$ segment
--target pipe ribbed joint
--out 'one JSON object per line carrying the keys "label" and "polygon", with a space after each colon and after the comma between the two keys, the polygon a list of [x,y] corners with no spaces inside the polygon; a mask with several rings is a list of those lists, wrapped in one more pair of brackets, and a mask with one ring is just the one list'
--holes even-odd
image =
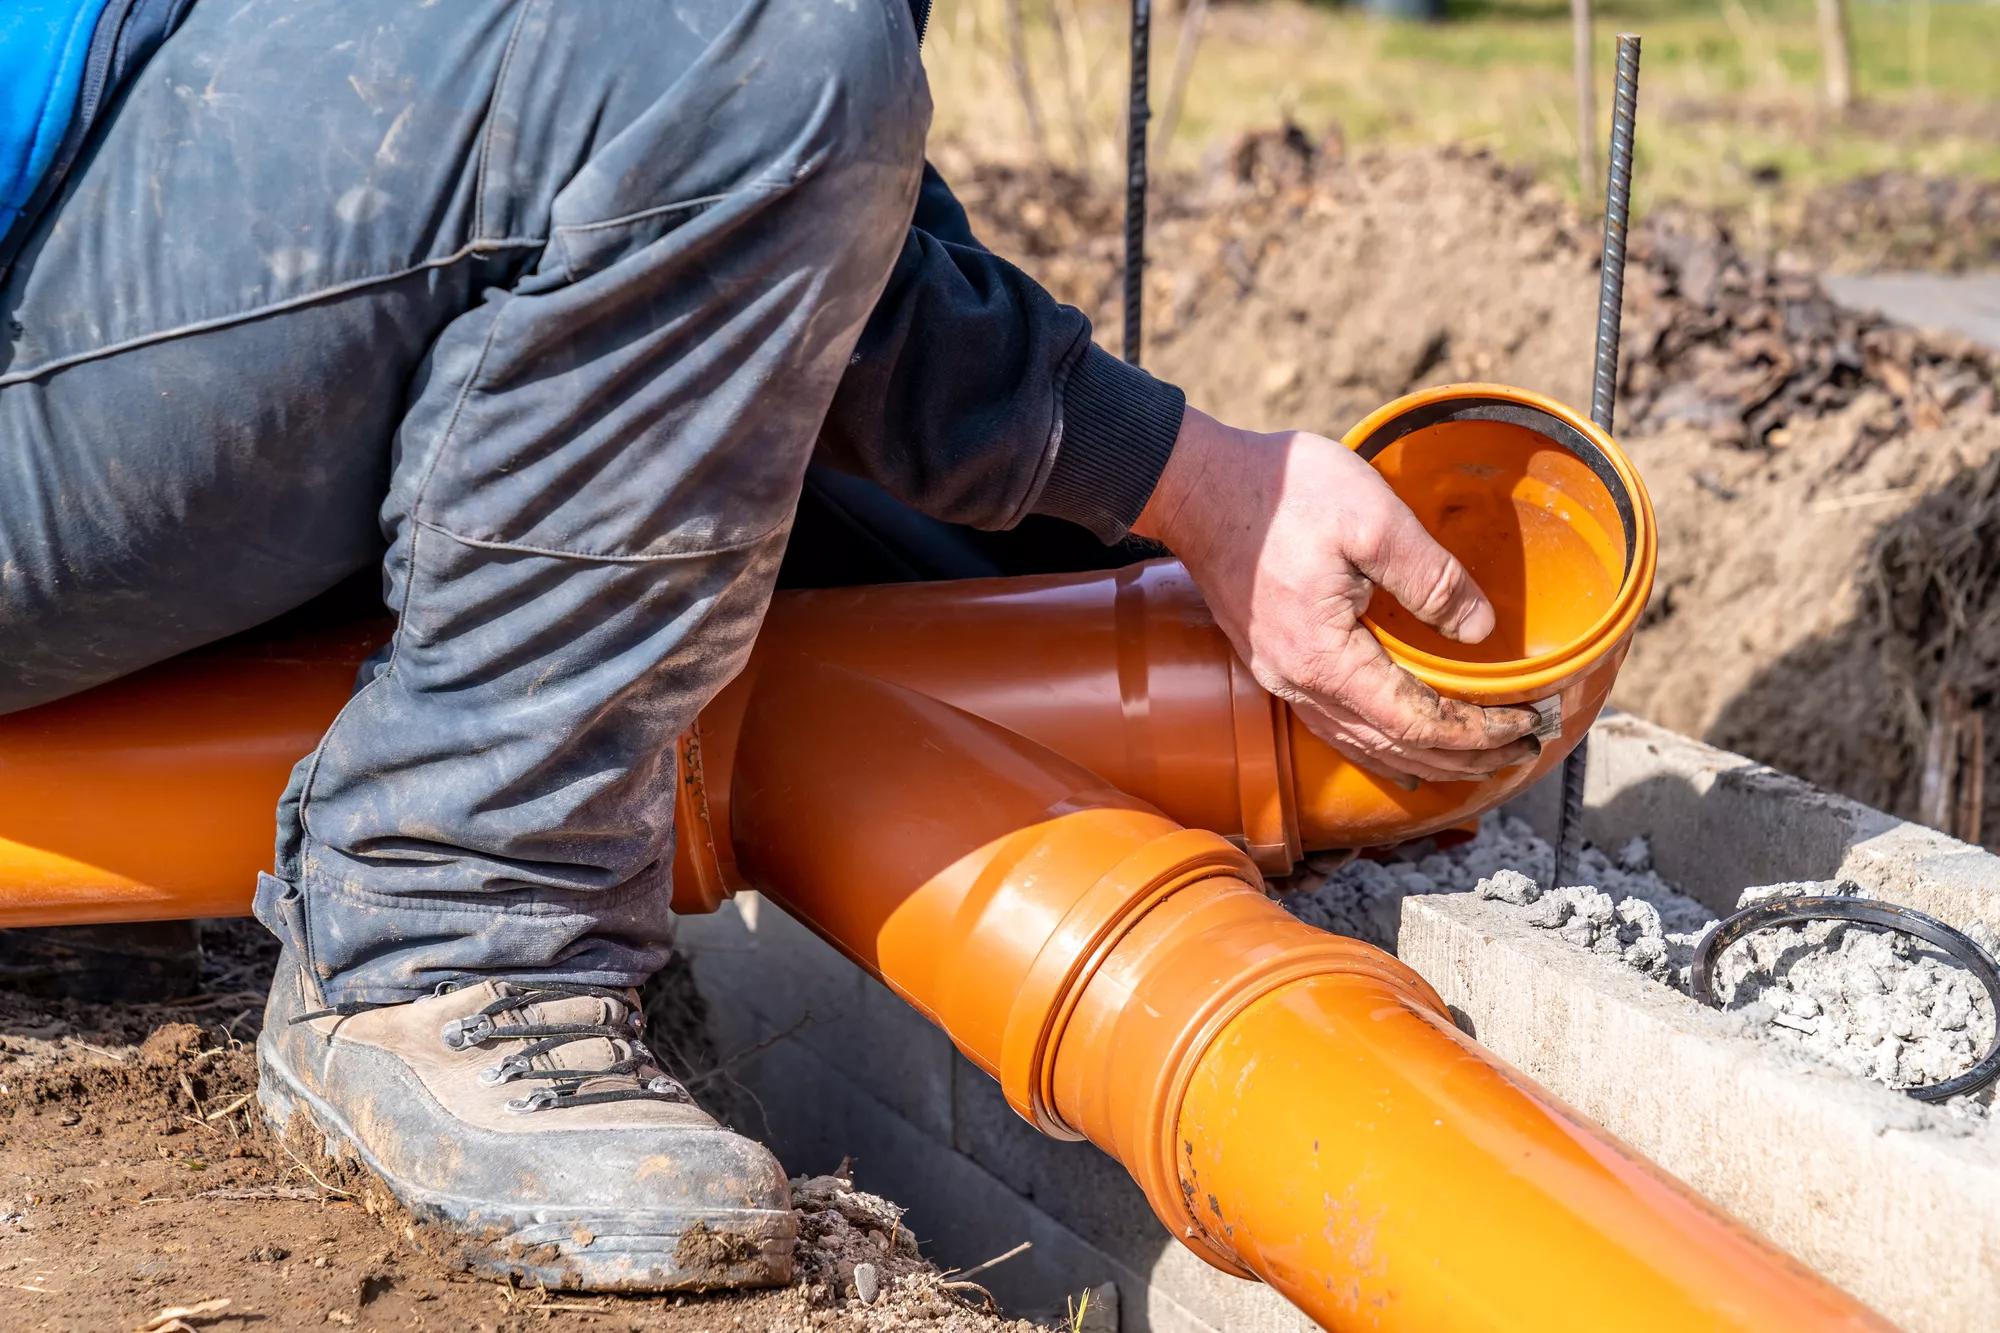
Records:
{"label": "pipe ribbed joint", "polygon": [[1236,748],[1238,797],[1245,849],[1265,874],[1288,874],[1305,852],[1301,836],[1290,739],[1290,717],[1288,706],[1265,691],[1238,657],[1231,653],[1227,658],[1231,704],[1231,723]]}
{"label": "pipe ribbed joint", "polygon": [[1211,831],[1179,830],[1151,842],[1117,863],[1079,897],[1035,956],[1016,993],[1003,1039],[999,1078],[1010,1107],[1044,1133],[1068,1141],[1086,1136],[1056,1113],[1051,1085],[1054,1055],[1070,1017],[1089,983],[1126,934],[1158,904],[1190,885],[1221,878],[1265,890],[1256,866],[1244,853]]}

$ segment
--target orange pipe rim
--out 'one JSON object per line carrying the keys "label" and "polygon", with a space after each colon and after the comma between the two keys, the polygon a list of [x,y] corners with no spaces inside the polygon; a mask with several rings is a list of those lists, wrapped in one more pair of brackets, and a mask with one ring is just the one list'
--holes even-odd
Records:
{"label": "orange pipe rim", "polygon": [[1348,447],[1360,450],[1387,428],[1416,411],[1444,403],[1474,399],[1495,399],[1546,415],[1578,433],[1593,446],[1613,470],[1631,502],[1630,556],[1611,606],[1587,629],[1557,648],[1509,660],[1481,662],[1443,656],[1410,644],[1370,616],[1363,618],[1394,661],[1443,694],[1491,699],[1501,692],[1524,699],[1551,692],[1613,650],[1634,629],[1650,597],[1657,570],[1658,531],[1650,496],[1631,460],[1611,436],[1566,405],[1531,391],[1498,384],[1474,382],[1438,386],[1408,394],[1372,412],[1342,437]]}

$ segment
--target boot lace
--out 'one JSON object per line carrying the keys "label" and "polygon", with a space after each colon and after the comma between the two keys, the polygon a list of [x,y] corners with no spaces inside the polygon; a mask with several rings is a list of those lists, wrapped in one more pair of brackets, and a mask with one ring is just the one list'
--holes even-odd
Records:
{"label": "boot lace", "polygon": [[[546,1109],[646,1100],[685,1104],[694,1100],[684,1086],[666,1074],[642,1076],[643,1069],[661,1067],[642,1039],[644,1017],[623,992],[607,987],[550,983],[516,987],[470,1014],[444,1023],[439,1037],[448,1049],[463,1050],[490,1042],[519,1041],[529,1043],[479,1074],[480,1083],[490,1086],[517,1081],[547,1083],[505,1103],[510,1111],[529,1113]],[[565,1022],[524,1022],[502,1025],[496,1020],[542,1002],[581,997],[604,1000],[622,1020],[604,1023]],[[598,1068],[536,1068],[534,1062],[575,1041],[601,1038],[627,1053],[620,1059]],[[347,1017],[382,1005],[357,1001],[297,1015],[294,1024],[334,1016]],[[602,1079],[627,1079],[627,1086],[582,1090],[584,1083]]]}

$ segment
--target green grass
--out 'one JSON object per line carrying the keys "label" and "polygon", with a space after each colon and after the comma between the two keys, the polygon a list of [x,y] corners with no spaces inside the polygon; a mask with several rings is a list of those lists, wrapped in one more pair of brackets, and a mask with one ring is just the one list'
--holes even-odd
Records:
{"label": "green grass", "polygon": [[[1729,209],[1751,218],[1792,205],[1817,186],[1888,168],[2000,177],[2000,4],[1849,0],[1859,114],[1836,119],[1822,107],[1820,53],[1812,0],[1622,0],[1598,6],[1596,18],[1597,142],[1604,132],[1615,33],[1632,29],[1644,37],[1638,188],[1640,206],[1666,199]],[[1192,166],[1209,143],[1245,130],[1272,126],[1288,114],[1315,133],[1337,123],[1351,147],[1457,142],[1487,146],[1573,193],[1578,191],[1568,4],[1537,0],[1454,0],[1451,21],[1433,26],[1376,20],[1350,9],[1280,0],[1219,0],[1212,9],[1168,162]],[[1048,127],[1048,156],[1115,180],[1120,144],[1127,6],[1119,0],[1025,0],[1034,81]],[[981,155],[1019,158],[1036,154],[1010,71],[1001,0],[940,0],[928,50],[940,137]],[[1175,53],[1176,22],[1165,18],[1154,38],[1154,109],[1161,112]],[[1066,18],[1067,43],[1046,16]]]}
{"label": "green grass", "polygon": [[[1645,35],[1647,65],[1680,73],[1693,65],[1719,91],[1749,91],[1772,82],[1804,88],[1819,80],[1820,54],[1811,0],[1743,0],[1735,5],[1707,0],[1628,0],[1595,8],[1603,57],[1620,29]],[[1921,91],[1992,96],[2000,28],[2000,7],[1964,1],[1926,6],[1870,0],[1851,0],[1850,16],[1857,80],[1877,95]],[[1440,26],[1401,25],[1383,52],[1390,57],[1481,69],[1524,65],[1566,74],[1570,55],[1568,6],[1512,0],[1461,0],[1451,6],[1454,21]],[[1927,13],[1929,34],[1920,26]]]}

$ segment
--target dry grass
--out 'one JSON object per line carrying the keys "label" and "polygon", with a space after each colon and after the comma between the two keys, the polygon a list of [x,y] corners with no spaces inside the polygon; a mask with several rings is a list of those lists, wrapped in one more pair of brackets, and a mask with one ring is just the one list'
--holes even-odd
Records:
{"label": "dry grass", "polygon": [[[1599,80],[1608,85],[1613,34],[1624,27],[1646,36],[1638,206],[1667,199],[1726,208],[1753,224],[1815,187],[1885,169],[2000,177],[2000,5],[1875,3],[1852,5],[1859,111],[1838,119],[1818,109],[1818,49],[1811,0],[1628,0],[1599,7]],[[1458,0],[1453,22],[1430,26],[1378,21],[1349,9],[1271,0],[1212,6],[1167,164],[1189,166],[1215,141],[1292,116],[1314,136],[1336,126],[1350,146],[1454,143],[1488,146],[1573,193],[1576,188],[1567,6],[1554,0]],[[1114,179],[1121,153],[1128,7],[1119,0],[1020,0],[1027,62],[1043,124],[1042,145],[1034,143],[1010,52],[1007,0],[955,0],[937,5],[926,53],[937,106],[936,139],[985,160],[1046,157]],[[1177,18],[1156,19],[1153,108],[1161,109],[1175,56]]]}

